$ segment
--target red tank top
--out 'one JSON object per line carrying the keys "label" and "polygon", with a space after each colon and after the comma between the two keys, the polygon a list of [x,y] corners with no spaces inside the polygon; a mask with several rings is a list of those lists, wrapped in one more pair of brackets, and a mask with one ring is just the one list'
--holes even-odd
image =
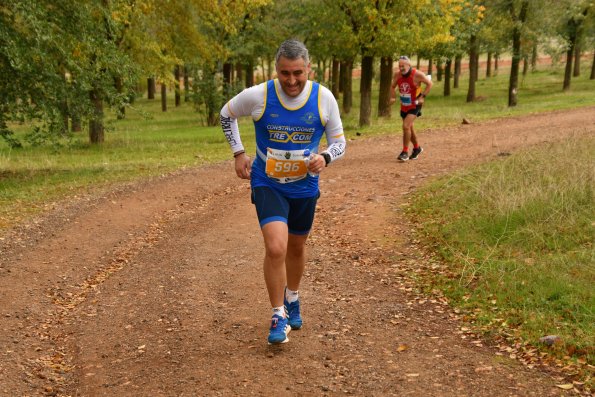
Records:
{"label": "red tank top", "polygon": [[415,109],[417,105],[415,102],[418,95],[421,87],[417,86],[414,81],[414,77],[416,72],[416,68],[411,68],[410,72],[407,78],[402,76],[397,79],[397,85],[399,89],[400,100],[401,104],[401,110],[405,112],[409,110]]}

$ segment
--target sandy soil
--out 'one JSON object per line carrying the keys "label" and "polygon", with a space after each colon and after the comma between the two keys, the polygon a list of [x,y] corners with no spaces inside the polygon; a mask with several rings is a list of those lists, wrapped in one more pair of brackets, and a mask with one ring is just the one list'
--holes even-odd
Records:
{"label": "sandy soil", "polygon": [[442,297],[421,295],[413,286],[411,276],[432,266],[435,260],[414,240],[413,226],[403,210],[410,193],[428,179],[479,161],[499,158],[522,147],[595,133],[594,107],[421,132],[420,139],[425,150],[418,160],[402,164],[395,161],[400,148],[400,134],[388,137],[358,139],[349,143],[347,156],[322,172],[322,195],[309,245],[309,260],[301,291],[305,327],[290,334],[290,342],[279,347],[266,345],[270,309],[261,270],[263,243],[249,195],[249,183],[236,178],[231,161],[198,169],[190,169],[102,194],[59,204],[47,215],[2,235],[0,245],[0,396],[54,395],[73,396],[192,396],[263,395],[279,392],[284,395],[433,396],[555,396],[569,394],[556,386],[564,381],[543,370],[528,368],[485,341],[470,338],[464,331],[465,324]]}

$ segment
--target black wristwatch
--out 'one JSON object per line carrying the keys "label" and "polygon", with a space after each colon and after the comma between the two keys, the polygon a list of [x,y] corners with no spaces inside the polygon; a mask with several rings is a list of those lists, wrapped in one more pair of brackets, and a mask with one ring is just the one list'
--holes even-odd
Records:
{"label": "black wristwatch", "polygon": [[324,157],[325,161],[325,167],[331,162],[331,158],[330,154],[329,154],[325,152],[324,152],[320,154]]}

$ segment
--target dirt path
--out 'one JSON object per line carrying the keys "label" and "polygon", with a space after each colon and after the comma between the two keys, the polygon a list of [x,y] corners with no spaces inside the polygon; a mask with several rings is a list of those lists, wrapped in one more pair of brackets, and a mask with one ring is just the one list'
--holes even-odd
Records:
{"label": "dirt path", "polygon": [[262,395],[277,391],[287,395],[446,396],[561,396],[554,378],[535,369],[531,370],[486,345],[465,337],[455,313],[441,298],[420,296],[411,285],[409,274],[432,264],[432,259],[410,239],[410,225],[402,210],[409,193],[428,178],[532,144],[595,132],[595,108],[581,109],[421,133],[425,153],[417,161],[400,164],[394,160],[400,148],[400,136],[351,141],[346,158],[325,170],[321,180],[322,196],[310,245],[310,259],[302,288],[304,329],[290,333],[290,342],[278,348],[266,345],[270,311],[261,272],[262,242],[246,182],[235,178],[231,162],[182,172],[91,199],[81,199],[67,207],[58,207],[44,219],[8,233],[0,241],[0,396],[51,395],[88,396],[151,396]]}

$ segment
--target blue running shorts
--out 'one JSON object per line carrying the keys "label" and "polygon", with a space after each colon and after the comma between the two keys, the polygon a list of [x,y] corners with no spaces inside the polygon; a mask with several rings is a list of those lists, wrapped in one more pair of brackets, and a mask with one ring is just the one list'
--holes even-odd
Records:
{"label": "blue running shorts", "polygon": [[297,235],[304,235],[309,233],[313,224],[316,205],[317,201],[320,196],[320,191],[316,196],[308,198],[286,198],[273,188],[264,187],[252,187],[252,202],[255,206],[259,222],[261,228],[268,223],[275,221],[280,221],[287,224],[289,233]]}

